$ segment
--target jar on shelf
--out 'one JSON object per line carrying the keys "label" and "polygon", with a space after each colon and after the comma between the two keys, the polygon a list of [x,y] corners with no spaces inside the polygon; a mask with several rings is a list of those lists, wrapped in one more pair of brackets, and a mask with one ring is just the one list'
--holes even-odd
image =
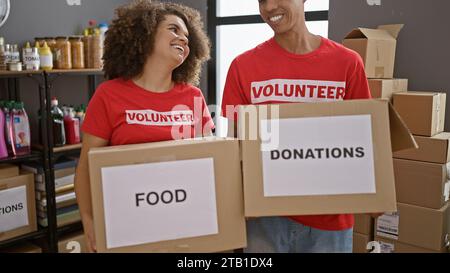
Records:
{"label": "jar on shelf", "polygon": [[71,46],[72,64],[72,68],[77,69],[81,69],[85,68],[84,49],[84,45],[81,36],[73,36],[69,39]]}
{"label": "jar on shelf", "polygon": [[56,68],[59,69],[71,69],[72,67],[71,50],[71,43],[70,43],[68,38],[66,37],[57,37],[56,40],[55,52],[56,58]]}
{"label": "jar on shelf", "polygon": [[93,35],[89,36],[90,38],[91,48],[90,54],[92,67],[90,67],[96,69],[100,69],[103,67],[103,63],[102,59],[103,55],[103,49],[102,42],[100,34],[100,30],[96,29]]}
{"label": "jar on shelf", "polygon": [[90,36],[88,30],[89,29],[85,29],[83,33],[82,42],[83,40],[84,50],[84,58],[85,68],[92,68],[90,53],[91,51],[91,43]]}

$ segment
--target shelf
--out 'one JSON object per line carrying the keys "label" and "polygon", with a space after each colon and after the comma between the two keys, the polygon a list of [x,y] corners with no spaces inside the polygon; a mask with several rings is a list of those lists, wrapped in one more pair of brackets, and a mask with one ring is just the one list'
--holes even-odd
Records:
{"label": "shelf", "polygon": [[79,144],[67,145],[65,145],[61,147],[55,147],[53,150],[54,153],[60,153],[70,151],[76,150],[80,150],[82,146],[82,145],[80,142]]}
{"label": "shelf", "polygon": [[23,71],[0,71],[0,78],[4,78],[19,77],[29,77],[27,76],[42,74],[43,72],[42,70],[36,71],[25,70]]}
{"label": "shelf", "polygon": [[55,70],[51,70],[45,71],[47,74],[52,75],[56,74],[59,75],[103,75],[104,73],[102,69],[71,69],[67,70],[57,69],[53,69]]}
{"label": "shelf", "polygon": [[10,157],[2,159],[0,159],[0,164],[9,163],[17,163],[27,161],[33,161],[40,160],[42,159],[42,155],[41,152],[36,151],[32,151],[31,154],[27,155],[14,157]]}
{"label": "shelf", "polygon": [[[67,154],[75,154],[80,152],[81,150],[82,144],[80,143],[71,145],[66,145],[59,147],[54,147],[53,149],[53,153],[56,154],[60,155]],[[33,148],[35,148],[41,151],[43,150],[43,146],[41,145],[34,145]]]}
{"label": "shelf", "polygon": [[46,236],[47,230],[47,228],[43,228],[35,232],[30,233],[20,236],[8,240],[2,241],[0,241],[0,249],[10,247],[22,242],[29,240],[33,240],[41,238]]}
{"label": "shelf", "polygon": [[[44,72],[50,75],[103,75],[104,73],[102,69],[71,69],[67,70],[59,69],[55,69],[51,70],[47,70]],[[33,75],[43,74],[44,70],[33,71],[31,70],[26,70],[22,71],[0,71],[0,78],[17,77],[25,77]]]}

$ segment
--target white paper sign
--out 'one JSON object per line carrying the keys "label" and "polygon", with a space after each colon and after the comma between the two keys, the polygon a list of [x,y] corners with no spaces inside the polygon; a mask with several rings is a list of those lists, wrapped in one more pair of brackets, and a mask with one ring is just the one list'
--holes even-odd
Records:
{"label": "white paper sign", "polygon": [[0,191],[0,232],[4,232],[16,229],[25,226],[29,224],[28,218],[27,201],[27,195],[26,186],[21,186],[10,189]]}
{"label": "white paper sign", "polygon": [[398,240],[399,230],[399,215],[398,211],[393,213],[386,213],[379,217],[378,216],[376,230],[378,236],[382,236],[388,238],[395,239],[393,240]]}
{"label": "white paper sign", "polygon": [[107,248],[114,248],[170,240],[209,235],[218,233],[218,226],[216,202],[214,167],[213,158],[199,159],[113,167],[102,168],[103,190]]}
{"label": "white paper sign", "polygon": [[[265,197],[289,196],[341,195],[346,194],[369,194],[376,193],[373,152],[371,115],[355,115],[348,116],[281,119],[279,122],[280,138],[278,149],[270,151],[262,151],[264,188]],[[261,120],[261,128],[268,125],[269,120]]]}
{"label": "white paper sign", "polygon": [[381,242],[380,240],[379,244],[380,242],[380,249],[381,249],[380,253],[393,253],[395,249],[395,248],[394,244],[389,243],[385,242]]}

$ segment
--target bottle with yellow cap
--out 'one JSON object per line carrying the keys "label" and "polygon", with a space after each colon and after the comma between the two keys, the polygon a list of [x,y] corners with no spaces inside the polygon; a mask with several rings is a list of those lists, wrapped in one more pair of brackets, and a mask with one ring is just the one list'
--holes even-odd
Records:
{"label": "bottle with yellow cap", "polygon": [[45,41],[43,45],[40,49],[39,47],[40,62],[40,66],[42,70],[52,70],[53,68],[53,55],[50,48],[48,46],[46,42]]}

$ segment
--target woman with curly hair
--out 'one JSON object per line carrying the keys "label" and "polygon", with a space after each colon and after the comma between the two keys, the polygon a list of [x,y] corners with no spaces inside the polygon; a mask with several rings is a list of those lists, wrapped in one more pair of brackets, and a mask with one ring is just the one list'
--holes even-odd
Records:
{"label": "woman with curly hair", "polygon": [[104,70],[108,80],[99,86],[89,104],[82,129],[84,133],[82,149],[75,179],[75,189],[89,252],[96,252],[87,157],[88,151],[94,147],[152,142],[192,137],[211,134],[213,123],[200,90],[192,85],[198,84],[201,66],[209,57],[209,41],[204,31],[199,13],[195,10],[179,4],[154,2],[150,0],[141,0],[118,8],[114,19],[106,35],[104,59]]}

